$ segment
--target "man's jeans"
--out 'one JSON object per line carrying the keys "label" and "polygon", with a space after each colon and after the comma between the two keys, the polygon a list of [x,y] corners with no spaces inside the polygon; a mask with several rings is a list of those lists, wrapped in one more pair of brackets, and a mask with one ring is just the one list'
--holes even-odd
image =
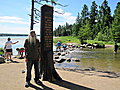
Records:
{"label": "man's jeans", "polygon": [[26,82],[30,82],[31,78],[31,72],[33,64],[34,64],[35,74],[35,80],[34,78],[35,81],[39,80],[39,61],[35,60],[28,60],[27,64],[26,62],[27,67],[27,71]]}

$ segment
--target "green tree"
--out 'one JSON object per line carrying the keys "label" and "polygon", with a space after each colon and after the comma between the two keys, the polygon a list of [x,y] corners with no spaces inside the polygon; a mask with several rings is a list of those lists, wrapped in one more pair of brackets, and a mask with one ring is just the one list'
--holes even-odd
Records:
{"label": "green tree", "polygon": [[61,34],[62,26],[60,24],[57,29],[56,27],[53,33],[55,36],[61,36]]}
{"label": "green tree", "polygon": [[98,7],[96,3],[95,4],[95,0],[94,2],[93,0],[90,12],[90,28],[91,32],[90,36],[92,40],[95,38],[99,31],[99,28],[98,30],[96,23],[97,25],[98,19],[98,11],[97,7]]}
{"label": "green tree", "polygon": [[80,17],[81,24],[80,22],[81,26],[82,26],[86,24],[86,20],[89,19],[89,15],[88,6],[85,4],[84,3],[83,9],[81,13],[81,19]]}
{"label": "green tree", "polygon": [[[78,32],[79,30],[80,29],[76,29],[76,24],[75,22],[72,26],[72,36],[77,36],[78,34]],[[76,30],[77,30],[78,30],[77,32]]]}
{"label": "green tree", "polygon": [[72,25],[69,25],[66,21],[66,24],[62,26],[60,25],[59,24],[58,28],[55,28],[54,33],[55,36],[70,36],[71,35],[73,31],[72,30]]}
{"label": "green tree", "polygon": [[79,24],[80,22],[80,14],[78,13],[76,20],[76,24]]}
{"label": "green tree", "polygon": [[86,25],[82,26],[84,27],[79,28],[79,32],[78,35],[79,33],[78,37],[81,43],[83,43],[83,39],[84,40],[90,39],[90,33],[91,35],[90,28],[89,20],[87,20],[86,23]]}
{"label": "green tree", "polygon": [[79,29],[81,26],[81,21],[80,14],[78,13],[75,24],[73,25],[72,32],[74,33],[71,33],[75,36],[78,36]]}
{"label": "green tree", "polygon": [[104,39],[109,40],[110,38],[110,30],[113,18],[112,18],[111,14],[111,10],[109,6],[108,5],[108,1],[106,0],[104,0],[101,6],[100,7],[99,13],[100,27],[101,27],[100,30],[102,34],[106,35],[106,38]]}
{"label": "green tree", "polygon": [[[90,39],[89,34],[90,36],[90,25],[89,21],[90,23],[89,18],[89,13],[88,8],[86,4],[84,4],[83,9],[81,13],[81,17],[80,18],[78,26],[79,24],[79,28],[78,37],[82,44],[83,40]],[[80,27],[80,25],[81,25],[81,26]]]}
{"label": "green tree", "polygon": [[[112,35],[115,41],[120,42],[120,2],[118,2],[116,8],[114,12],[114,20],[112,26]],[[115,40],[115,38],[116,38],[116,39]],[[117,38],[118,38],[118,39],[117,40]]]}

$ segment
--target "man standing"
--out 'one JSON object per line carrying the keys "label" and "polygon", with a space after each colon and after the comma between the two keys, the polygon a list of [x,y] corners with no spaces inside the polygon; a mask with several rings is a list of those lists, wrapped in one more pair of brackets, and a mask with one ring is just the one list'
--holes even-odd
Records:
{"label": "man standing", "polygon": [[36,37],[35,31],[31,30],[30,34],[28,39],[26,39],[24,45],[25,49],[26,61],[27,68],[26,81],[25,87],[29,87],[31,78],[31,72],[33,64],[34,64],[35,73],[35,77],[34,80],[36,84],[42,84],[39,80],[39,67],[40,53],[40,43],[38,39]]}

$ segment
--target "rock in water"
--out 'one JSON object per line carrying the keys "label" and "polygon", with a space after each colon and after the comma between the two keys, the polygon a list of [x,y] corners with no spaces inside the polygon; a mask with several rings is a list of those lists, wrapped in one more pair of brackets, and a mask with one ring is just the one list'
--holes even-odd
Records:
{"label": "rock in water", "polygon": [[70,58],[66,58],[66,61],[70,62],[72,60]]}
{"label": "rock in water", "polygon": [[77,58],[72,58],[72,60],[76,62],[80,62],[81,61]]}
{"label": "rock in water", "polygon": [[61,63],[65,61],[67,59],[63,58],[59,59],[61,60],[54,60],[58,63]]}
{"label": "rock in water", "polygon": [[59,56],[57,56],[53,58],[58,59],[59,59]]}

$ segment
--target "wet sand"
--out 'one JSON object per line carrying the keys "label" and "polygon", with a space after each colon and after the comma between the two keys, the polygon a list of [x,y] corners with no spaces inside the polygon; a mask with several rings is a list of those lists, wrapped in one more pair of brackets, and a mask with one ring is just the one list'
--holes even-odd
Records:
{"label": "wet sand", "polygon": [[14,62],[9,62],[1,64],[0,65],[0,90],[35,90],[43,90],[41,89],[48,90],[53,90],[51,89],[58,90],[93,90],[91,89],[100,90],[120,90],[120,79],[119,77],[115,78],[105,77],[98,76],[103,73],[92,71],[87,72],[80,71],[82,72],[76,72],[60,69],[56,69],[60,76],[62,77],[63,81],[59,81],[52,83],[45,81],[41,81],[43,82],[43,86],[40,86],[34,83],[34,70],[32,70],[32,79],[31,81],[32,85],[28,88],[26,88],[24,87],[25,81],[26,72],[24,73],[22,73],[22,70],[24,70],[26,71],[26,68],[24,59],[17,59],[13,58]]}

